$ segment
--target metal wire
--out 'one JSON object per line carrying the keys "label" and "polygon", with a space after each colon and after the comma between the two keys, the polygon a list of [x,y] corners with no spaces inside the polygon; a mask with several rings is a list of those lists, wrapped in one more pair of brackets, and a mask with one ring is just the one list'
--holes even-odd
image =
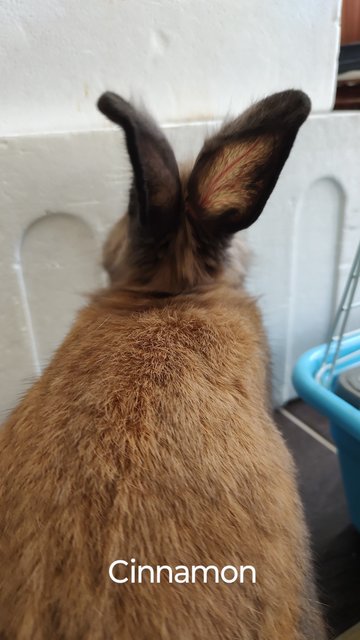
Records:
{"label": "metal wire", "polygon": [[[322,373],[321,376],[322,382],[328,386],[332,383],[342,341],[345,334],[348,321],[351,310],[360,306],[360,301],[354,301],[355,295],[360,278],[360,241],[359,243],[346,285],[332,325],[329,334],[325,354],[319,369]],[[323,374],[326,373],[326,378]]]}

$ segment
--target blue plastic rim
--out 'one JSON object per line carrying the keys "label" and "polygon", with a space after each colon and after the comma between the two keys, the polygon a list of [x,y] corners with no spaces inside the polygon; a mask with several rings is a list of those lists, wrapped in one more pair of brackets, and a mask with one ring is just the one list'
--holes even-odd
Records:
{"label": "blue plastic rim", "polygon": [[[360,531],[360,411],[335,394],[332,389],[325,386],[320,381],[319,370],[322,364],[327,345],[321,345],[308,351],[301,356],[295,366],[293,373],[293,384],[298,393],[302,398],[330,420],[332,434],[338,449],[341,471],[351,519],[356,528]],[[340,348],[339,355],[334,372],[336,378],[345,369],[360,364],[360,331],[344,338]],[[324,377],[326,381],[326,371]]]}
{"label": "blue plastic rim", "polygon": [[[328,417],[331,422],[340,426],[358,441],[360,448],[360,411],[338,396],[330,389],[324,387],[316,377],[325,353],[326,345],[321,345],[308,351],[301,356],[295,366],[293,373],[293,385],[301,397],[321,413]],[[335,377],[347,368],[360,364],[360,331],[343,338],[339,354],[339,358],[335,370]]]}

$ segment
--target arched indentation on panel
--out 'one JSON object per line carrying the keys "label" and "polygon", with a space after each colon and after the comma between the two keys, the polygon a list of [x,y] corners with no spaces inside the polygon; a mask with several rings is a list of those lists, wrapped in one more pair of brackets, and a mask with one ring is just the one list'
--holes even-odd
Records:
{"label": "arched indentation on panel", "polygon": [[38,368],[46,364],[52,353],[62,340],[69,328],[76,312],[84,303],[84,295],[100,284],[101,272],[99,266],[99,251],[93,230],[84,220],[71,214],[63,213],[49,213],[31,224],[24,233],[19,251],[21,292],[27,316],[29,337],[32,341],[34,361]]}
{"label": "arched indentation on panel", "polygon": [[300,202],[296,212],[293,243],[290,320],[289,331],[289,378],[293,366],[298,358],[304,351],[325,341],[327,338],[335,307],[341,240],[344,218],[345,196],[343,189],[337,180],[330,177],[325,177],[312,183]]}

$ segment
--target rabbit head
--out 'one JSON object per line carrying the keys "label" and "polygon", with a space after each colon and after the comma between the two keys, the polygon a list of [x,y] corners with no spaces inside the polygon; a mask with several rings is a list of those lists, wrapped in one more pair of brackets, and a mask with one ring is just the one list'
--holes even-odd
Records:
{"label": "rabbit head", "polygon": [[236,119],[224,124],[218,133],[206,141],[196,160],[192,170],[181,175],[173,151],[163,133],[149,116],[138,112],[134,107],[119,96],[110,92],[103,94],[98,101],[100,111],[124,130],[127,149],[133,170],[133,178],[127,215],[118,222],[107,240],[104,251],[104,265],[114,286],[145,288],[149,291],[175,294],[212,281],[225,275],[229,264],[227,249],[233,234],[252,225],[261,213],[275,185],[293,144],[299,128],[309,114],[311,101],[302,91],[288,90],[268,97],[252,106]]}

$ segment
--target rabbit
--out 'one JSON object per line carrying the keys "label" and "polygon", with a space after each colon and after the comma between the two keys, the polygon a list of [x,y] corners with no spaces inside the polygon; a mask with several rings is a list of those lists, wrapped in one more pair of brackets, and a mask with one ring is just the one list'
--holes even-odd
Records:
{"label": "rabbit", "polygon": [[[205,141],[191,171],[180,170],[167,139],[151,118],[114,93],[107,92],[97,101],[100,111],[123,129],[133,175],[127,214],[116,224],[105,245],[103,260],[110,284],[92,295],[46,369],[7,419],[0,435],[0,639],[6,640],[323,640],[327,635],[316,599],[307,531],[297,487],[293,460],[271,416],[268,347],[257,302],[248,295],[228,256],[232,235],[257,221],[274,187],[302,123],[308,116],[311,102],[303,92],[291,89],[260,100]],[[178,584],[169,577],[154,584],[146,580],[131,582],[129,578],[134,562],[147,566],[250,566],[257,570],[241,583],[207,580]]]}

